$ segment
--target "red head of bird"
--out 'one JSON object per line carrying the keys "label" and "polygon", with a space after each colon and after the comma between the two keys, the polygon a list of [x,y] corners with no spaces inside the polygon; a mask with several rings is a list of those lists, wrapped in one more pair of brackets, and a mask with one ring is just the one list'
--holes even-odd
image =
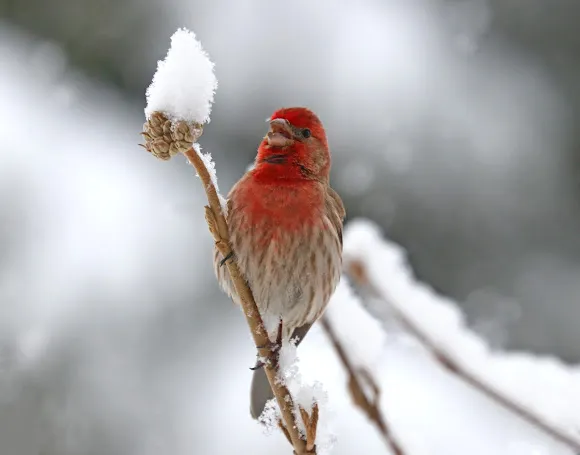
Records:
{"label": "red head of bird", "polygon": [[309,109],[301,107],[293,107],[276,110],[269,120],[270,127],[268,132],[260,144],[255,164],[257,177],[263,177],[267,179],[284,179],[309,178],[327,182],[329,178],[331,160],[325,131],[319,118]]}

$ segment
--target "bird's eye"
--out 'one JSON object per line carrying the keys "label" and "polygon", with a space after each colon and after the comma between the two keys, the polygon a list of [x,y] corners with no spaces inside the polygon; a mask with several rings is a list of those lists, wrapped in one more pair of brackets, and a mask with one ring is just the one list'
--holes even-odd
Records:
{"label": "bird's eye", "polygon": [[311,133],[310,129],[306,128],[302,130],[302,135],[304,138],[308,138],[311,137]]}

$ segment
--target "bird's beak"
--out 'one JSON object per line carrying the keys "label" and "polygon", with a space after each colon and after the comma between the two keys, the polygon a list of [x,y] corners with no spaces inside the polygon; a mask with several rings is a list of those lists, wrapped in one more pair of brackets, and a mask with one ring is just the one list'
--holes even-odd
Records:
{"label": "bird's beak", "polygon": [[292,126],[290,124],[287,120],[279,118],[270,121],[270,129],[266,137],[269,147],[286,147],[294,143]]}

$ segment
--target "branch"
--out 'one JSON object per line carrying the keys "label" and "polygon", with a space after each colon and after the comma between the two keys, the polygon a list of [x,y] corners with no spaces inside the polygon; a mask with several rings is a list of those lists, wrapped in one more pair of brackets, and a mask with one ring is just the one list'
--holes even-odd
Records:
{"label": "branch", "polygon": [[[375,425],[379,430],[390,450],[396,455],[404,455],[402,448],[393,436],[384,417],[381,412],[379,404],[380,398],[380,389],[368,371],[361,369],[356,371],[334,329],[328,317],[325,315],[321,318],[320,322],[348,375],[348,385],[349,391],[354,403]],[[363,378],[370,386],[374,395],[371,400],[368,398],[361,383]]]}
{"label": "branch", "polygon": [[[200,125],[190,125],[185,122],[179,122],[173,125],[163,114],[155,112],[144,126],[145,148],[159,158],[168,159],[178,152],[183,153],[196,170],[203,184],[209,204],[205,209],[205,217],[210,231],[214,238],[216,246],[224,258],[233,258],[228,228],[217,191],[210,174],[201,156],[192,147],[192,143],[201,136],[202,129]],[[270,386],[278,403],[284,423],[285,434],[294,448],[295,455],[317,454],[314,442],[317,419],[312,413],[312,422],[303,422],[311,438],[305,442],[300,435],[294,412],[294,402],[288,389],[278,379],[278,368],[266,364],[265,370]],[[271,358],[274,354],[271,349],[271,343],[252,293],[234,259],[229,259],[225,264],[240,300],[245,317],[259,353],[262,357]]]}
{"label": "branch", "polygon": [[367,271],[366,265],[361,258],[350,260],[346,265],[345,271],[351,280],[362,290],[366,291],[367,295],[380,300],[392,310],[393,317],[410,333],[421,343],[423,347],[431,353],[441,366],[497,403],[537,428],[570,447],[576,451],[580,451],[580,441],[568,435],[563,431],[549,422],[546,421],[524,406],[514,401],[508,396],[495,388],[484,380],[478,377],[454,359],[446,352],[437,346],[435,341],[431,339],[386,296],[371,280]]}

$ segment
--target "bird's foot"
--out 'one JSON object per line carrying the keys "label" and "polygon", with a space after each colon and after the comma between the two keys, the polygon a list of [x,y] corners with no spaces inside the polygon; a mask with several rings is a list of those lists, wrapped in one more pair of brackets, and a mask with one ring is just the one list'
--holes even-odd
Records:
{"label": "bird's foot", "polygon": [[227,256],[222,259],[219,264],[219,267],[223,267],[226,263],[229,260],[233,258],[234,258],[234,253],[232,250]]}
{"label": "bird's foot", "polygon": [[[261,346],[257,346],[258,351],[258,359],[254,367],[249,368],[252,370],[256,370],[267,366],[274,369],[277,369],[279,360],[280,350],[282,346],[283,324],[280,318],[276,340],[275,342],[270,341],[265,345]],[[266,351],[263,353],[259,352],[261,351]]]}

